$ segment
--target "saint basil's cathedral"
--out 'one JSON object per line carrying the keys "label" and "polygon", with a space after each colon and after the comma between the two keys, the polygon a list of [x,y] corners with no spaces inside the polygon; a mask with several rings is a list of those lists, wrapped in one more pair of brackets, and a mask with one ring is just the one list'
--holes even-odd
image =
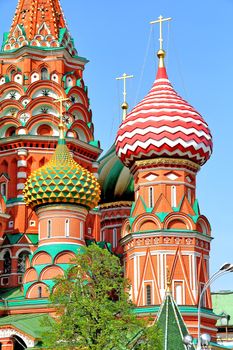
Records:
{"label": "saint basil's cathedral", "polygon": [[[44,314],[53,314],[54,310],[48,300],[55,283],[53,278],[63,274],[70,266],[70,262],[83,246],[93,242],[106,249],[121,256],[126,277],[132,282],[131,296],[139,316],[151,315],[159,321],[166,337],[164,350],[187,349],[181,339],[188,333],[197,339],[197,308],[200,294],[209,277],[209,254],[212,237],[209,221],[200,211],[196,195],[196,175],[212,154],[212,140],[209,128],[202,116],[174,90],[166,72],[164,49],[159,49],[157,75],[151,89],[144,99],[128,113],[126,103],[122,104],[124,119],[117,132],[115,143],[105,155],[100,157],[101,150],[99,141],[95,140],[87,87],[83,79],[85,64],[89,61],[78,55],[67,27],[59,0],[19,0],[10,31],[4,35],[0,56],[0,278],[0,349],[5,350],[41,347],[40,323]],[[217,317],[213,311],[210,290],[206,292],[201,311],[201,332],[211,334],[214,349],[222,348],[216,345]],[[169,338],[168,319],[173,320],[173,340]],[[174,347],[174,341],[177,345],[180,338],[181,346]],[[166,292],[169,280],[170,292]]]}

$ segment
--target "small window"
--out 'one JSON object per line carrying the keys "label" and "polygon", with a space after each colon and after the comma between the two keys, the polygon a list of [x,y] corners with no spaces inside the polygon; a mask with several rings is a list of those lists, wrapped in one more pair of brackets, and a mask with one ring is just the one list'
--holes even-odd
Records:
{"label": "small window", "polygon": [[70,227],[70,223],[69,219],[66,219],[65,222],[65,237],[69,237],[70,233],[69,231],[70,229],[69,225]]}
{"label": "small window", "polygon": [[4,259],[3,273],[6,274],[10,274],[11,272],[11,257],[9,252],[7,251],[4,255],[3,259]]}
{"label": "small window", "polygon": [[116,248],[117,246],[117,230],[115,227],[113,230],[113,248]]}
{"label": "small window", "polygon": [[151,287],[150,285],[149,285],[147,285],[146,288],[146,305],[151,305],[152,303]]}
{"label": "small window", "polygon": [[176,186],[172,186],[171,189],[171,203],[172,207],[176,207],[177,205],[177,197],[176,190]]}
{"label": "small window", "polygon": [[42,298],[42,288],[40,285],[38,288],[38,298]]}
{"label": "small window", "polygon": [[47,68],[42,68],[41,71],[41,80],[48,80],[49,78],[49,76]]}
{"label": "small window", "polygon": [[6,183],[1,183],[0,191],[2,196],[6,196],[7,192],[6,194],[7,191],[7,188]]}
{"label": "small window", "polygon": [[48,239],[49,238],[51,237],[51,233],[52,225],[51,220],[48,220],[47,235]]}
{"label": "small window", "polygon": [[84,230],[83,223],[81,220],[80,225],[80,239],[83,240],[84,238],[84,233],[83,230],[84,232],[83,228]]}
{"label": "small window", "polygon": [[9,221],[8,226],[9,228],[13,228],[14,226],[14,221]]}
{"label": "small window", "polygon": [[5,277],[1,279],[1,285],[5,286],[9,284],[9,278],[7,277]]}
{"label": "small window", "polygon": [[30,227],[35,227],[36,226],[36,222],[34,220],[30,220],[30,224],[29,222]]}
{"label": "small window", "polygon": [[154,207],[154,191],[153,187],[150,187],[149,190],[149,207],[152,208]]}
{"label": "small window", "polygon": [[182,305],[182,285],[176,285],[175,288],[175,298],[177,305]]}
{"label": "small window", "polygon": [[18,261],[17,272],[20,273],[24,273],[26,270],[26,262],[27,258],[29,255],[30,254],[26,251],[22,252],[21,252],[18,257]]}
{"label": "small window", "polygon": [[190,203],[191,205],[192,201],[192,192],[190,188],[188,190],[188,200]]}

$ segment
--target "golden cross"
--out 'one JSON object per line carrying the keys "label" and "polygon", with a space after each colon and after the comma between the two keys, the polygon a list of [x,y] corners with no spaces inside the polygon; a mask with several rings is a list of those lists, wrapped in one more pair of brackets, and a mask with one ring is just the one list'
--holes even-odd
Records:
{"label": "golden cross", "polygon": [[123,80],[124,82],[124,88],[123,93],[124,99],[124,103],[126,103],[126,94],[127,96],[126,87],[126,80],[130,78],[131,78],[135,77],[132,75],[128,75],[125,73],[120,77],[116,78],[116,80]]}
{"label": "golden cross", "polygon": [[60,123],[63,123],[63,118],[62,120],[63,116],[63,102],[66,101],[71,100],[68,98],[61,98],[63,97],[59,98],[55,100],[54,99],[54,103],[60,103]]}
{"label": "golden cross", "polygon": [[159,23],[160,27],[160,39],[159,37],[160,45],[160,50],[163,50],[163,39],[162,26],[163,22],[172,20],[172,18],[171,17],[165,18],[164,17],[160,15],[158,19],[159,20],[151,21],[150,24],[152,25],[158,23]]}

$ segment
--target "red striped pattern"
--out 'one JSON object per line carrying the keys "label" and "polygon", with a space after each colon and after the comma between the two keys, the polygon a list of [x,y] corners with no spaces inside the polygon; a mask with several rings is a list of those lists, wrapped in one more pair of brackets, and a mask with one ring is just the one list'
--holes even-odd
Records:
{"label": "red striped pattern", "polygon": [[134,161],[142,159],[161,157],[166,157],[183,158],[191,160],[201,165],[205,163],[209,158],[212,152],[212,137],[208,126],[199,113],[176,93],[168,79],[165,68],[159,68],[156,80],[152,88],[148,94],[127,116],[126,120],[122,122],[117,134],[116,143],[116,150],[119,157],[126,166],[131,166]]}

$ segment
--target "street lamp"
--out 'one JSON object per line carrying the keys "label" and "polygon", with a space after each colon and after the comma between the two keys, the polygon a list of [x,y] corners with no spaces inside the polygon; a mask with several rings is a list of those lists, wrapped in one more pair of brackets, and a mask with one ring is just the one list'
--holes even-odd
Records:
{"label": "street lamp", "polygon": [[[211,340],[211,336],[208,334],[202,334],[200,337],[201,348],[199,349],[207,349],[209,345]],[[187,334],[183,339],[183,343],[186,345],[187,349],[191,349],[194,346],[193,341],[193,337],[191,335]],[[198,349],[197,347],[196,349]]]}
{"label": "street lamp", "polygon": [[[218,278],[224,274],[229,272],[233,272],[233,264],[229,263],[224,263],[217,272],[215,272],[205,284],[202,290],[199,298],[198,309],[198,337],[197,350],[201,350],[202,344],[204,339],[202,339],[204,335],[203,333],[202,338],[201,337],[200,331],[201,327],[201,310],[202,300],[204,295],[206,291],[213,282]],[[208,342],[208,340],[206,337],[206,342]]]}

